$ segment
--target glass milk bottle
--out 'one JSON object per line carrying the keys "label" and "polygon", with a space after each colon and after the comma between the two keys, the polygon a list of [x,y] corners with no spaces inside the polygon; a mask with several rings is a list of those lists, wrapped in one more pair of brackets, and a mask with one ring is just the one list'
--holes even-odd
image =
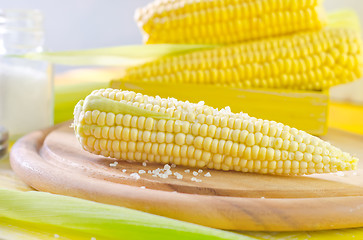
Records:
{"label": "glass milk bottle", "polygon": [[0,9],[0,125],[4,126],[8,131],[10,135],[10,139],[15,139],[29,132],[47,127],[53,124],[53,88],[51,67],[47,62],[37,61],[14,57],[9,57],[9,55],[21,55],[29,53],[42,52],[44,41],[43,20],[41,12],[36,10],[24,10]]}

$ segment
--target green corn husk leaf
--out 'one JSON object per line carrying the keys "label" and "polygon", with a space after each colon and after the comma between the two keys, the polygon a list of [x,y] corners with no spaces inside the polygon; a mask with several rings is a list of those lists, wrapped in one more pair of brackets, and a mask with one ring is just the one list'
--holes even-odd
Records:
{"label": "green corn husk leaf", "polygon": [[8,240],[19,239],[25,240],[54,239],[88,240],[93,238],[97,240],[125,239],[132,240],[137,239],[160,240],[167,239],[180,240],[207,239],[260,240],[267,239],[276,240],[280,239],[289,240],[318,240],[363,239],[363,228],[332,230],[305,232],[229,232],[201,226],[120,207],[98,203],[80,199],[41,192],[23,192],[11,190],[0,189],[0,239]]}
{"label": "green corn husk leaf", "polygon": [[210,49],[219,46],[217,45],[202,45],[198,44],[194,45],[190,44],[152,44],[148,45],[130,45],[96,49],[82,50],[72,51],[54,52],[31,53],[20,56],[14,56],[36,60],[44,60],[55,64],[72,65],[88,65],[111,66],[122,66],[126,67],[141,64],[167,56],[180,54],[200,50]]}
{"label": "green corn husk leaf", "polygon": [[94,236],[77,231],[71,230],[65,228],[55,227],[49,225],[35,224],[25,222],[16,220],[16,221],[10,219],[0,218],[0,239],[3,240],[52,240],[56,239],[79,240],[90,240]]}
{"label": "green corn husk leaf", "polygon": [[75,232],[80,236],[84,235],[98,239],[124,239],[133,240],[154,239],[163,240],[176,239],[201,240],[206,239],[210,240],[217,239],[249,240],[257,238],[244,236],[239,234],[210,228],[176,220],[122,207],[113,206],[80,199],[76,198],[41,192],[22,192],[4,189],[0,189],[0,223],[3,218],[12,224],[22,226],[35,224],[39,229],[50,229],[55,234],[61,235],[62,231],[68,234]]}

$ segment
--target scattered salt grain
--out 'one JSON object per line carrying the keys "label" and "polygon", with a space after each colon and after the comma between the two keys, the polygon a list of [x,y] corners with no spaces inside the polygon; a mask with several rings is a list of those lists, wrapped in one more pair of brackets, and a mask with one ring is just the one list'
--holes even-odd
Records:
{"label": "scattered salt grain", "polygon": [[210,172],[208,172],[203,176],[207,177],[211,177],[211,176]]}
{"label": "scattered salt grain", "polygon": [[142,189],[143,189],[147,188],[144,186],[139,187]]}
{"label": "scattered salt grain", "polygon": [[122,172],[125,173],[126,171],[126,169],[122,169]]}
{"label": "scattered salt grain", "polygon": [[140,175],[137,173],[131,173],[130,176],[131,177],[135,179],[136,180],[140,179]]}
{"label": "scattered salt grain", "polygon": [[265,199],[265,197],[261,197],[261,199]]}
{"label": "scattered salt grain", "polygon": [[60,236],[58,234],[54,234],[54,238],[59,238]]}
{"label": "scattered salt grain", "polygon": [[171,167],[174,168],[176,167],[176,164],[171,164]]}
{"label": "scattered salt grain", "polygon": [[191,170],[187,169],[183,171],[186,173],[189,173],[190,171]]}
{"label": "scattered salt grain", "polygon": [[165,164],[164,166],[164,170],[170,170],[171,167],[169,166],[171,165]]}
{"label": "scattered salt grain", "polygon": [[345,176],[344,172],[340,171],[339,171],[335,173],[337,174],[336,175],[341,177]]}
{"label": "scattered salt grain", "polygon": [[179,174],[181,173],[175,172],[174,175],[175,175],[177,179],[183,179],[183,175]]}
{"label": "scattered salt grain", "polygon": [[193,178],[192,176],[191,181],[197,182],[201,182],[203,181],[194,177]]}
{"label": "scattered salt grain", "polygon": [[110,163],[109,166],[111,167],[115,167],[119,164],[118,163],[116,160],[114,163]]}
{"label": "scattered salt grain", "polygon": [[165,178],[163,179],[168,178],[168,175],[166,174],[160,174],[158,176],[161,178]]}
{"label": "scattered salt grain", "polygon": [[198,173],[202,173],[203,171],[204,170],[200,169],[199,168]]}
{"label": "scattered salt grain", "polygon": [[140,171],[137,173],[142,174],[146,173],[145,170],[138,170]]}
{"label": "scattered salt grain", "polygon": [[96,238],[94,237],[92,237],[91,240],[96,240]]}
{"label": "scattered salt grain", "polygon": [[149,174],[152,174],[152,171],[150,170],[149,169],[147,173]]}
{"label": "scattered salt grain", "polygon": [[194,171],[193,170],[193,175],[196,176],[198,175],[198,172]]}
{"label": "scattered salt grain", "polygon": [[147,164],[148,163],[144,162],[143,161],[142,166],[146,167],[144,166],[147,166]]}

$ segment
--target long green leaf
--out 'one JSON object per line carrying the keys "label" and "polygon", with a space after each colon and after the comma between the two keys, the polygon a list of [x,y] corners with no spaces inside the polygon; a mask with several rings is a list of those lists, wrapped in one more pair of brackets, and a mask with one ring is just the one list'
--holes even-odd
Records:
{"label": "long green leaf", "polygon": [[152,44],[148,45],[133,45],[121,46],[106,48],[72,51],[54,52],[31,53],[20,56],[14,56],[17,57],[21,57],[36,60],[43,60],[51,62],[51,63],[67,65],[89,65],[112,66],[124,66],[126,67],[152,61],[166,56],[179,54],[194,51],[214,48],[219,45],[170,44],[169,44]]}
{"label": "long green leaf", "polygon": [[0,189],[0,218],[11,220],[15,222],[31,224],[37,224],[37,226],[62,228],[82,233],[103,239],[120,239],[137,240],[150,239],[167,240],[171,239],[175,240],[180,239],[197,240],[219,240],[226,239],[241,240],[256,239],[249,237],[226,231],[214,229],[150,214],[139,211],[126,208],[103,204],[71,197],[64,196],[41,192],[22,192],[4,189]]}
{"label": "long green leaf", "polygon": [[[56,239],[67,240],[89,240],[95,236],[78,231],[76,231],[65,228],[48,225],[33,223],[29,223],[17,220],[8,219],[0,218],[0,239],[3,240],[52,240]],[[105,240],[105,238],[102,239]]]}

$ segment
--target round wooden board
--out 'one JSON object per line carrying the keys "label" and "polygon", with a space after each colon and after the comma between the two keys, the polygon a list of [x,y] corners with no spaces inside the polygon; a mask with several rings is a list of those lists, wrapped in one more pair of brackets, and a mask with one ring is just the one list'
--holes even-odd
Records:
{"label": "round wooden board", "polygon": [[[82,149],[77,141],[69,122],[49,129],[32,133],[19,140],[13,147],[10,157],[12,168],[26,183],[38,190],[77,197],[136,209],[151,213],[222,229],[262,231],[295,231],[363,227],[363,169],[342,174],[326,174],[296,177],[261,175],[203,169],[203,172],[194,177],[193,172],[199,170],[180,166],[170,169],[183,175],[183,179],[177,179],[174,175],[167,178],[154,177],[146,171],[163,168],[163,164],[149,163],[144,167],[141,163],[118,161],[117,167],[109,166],[116,160],[90,154]],[[363,158],[363,137],[332,129],[326,138],[334,144]],[[140,180],[129,175],[140,170],[146,170],[145,174],[140,174]],[[190,181],[192,177],[202,180],[201,182]],[[211,177],[203,176],[210,171]],[[190,169],[189,174],[184,171]]]}

